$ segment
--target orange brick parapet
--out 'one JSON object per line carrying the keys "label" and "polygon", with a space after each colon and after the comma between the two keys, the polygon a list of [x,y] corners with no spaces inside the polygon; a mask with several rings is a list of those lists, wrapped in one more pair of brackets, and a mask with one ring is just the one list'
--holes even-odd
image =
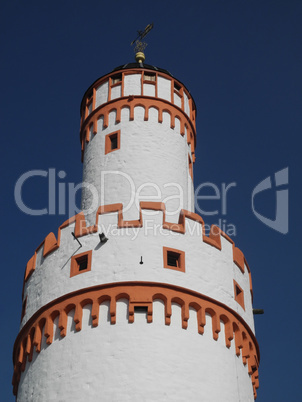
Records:
{"label": "orange brick parapet", "polygon": [[163,215],[162,227],[167,230],[184,234],[186,233],[186,228],[185,219],[189,219],[202,224],[203,233],[202,238],[203,242],[220,250],[222,249],[221,240],[221,236],[228,240],[232,244],[233,250],[233,261],[243,274],[246,266],[249,274],[250,290],[252,297],[253,293],[250,269],[242,251],[236,247],[234,241],[218,227],[214,225],[211,228],[209,236],[206,236],[204,232],[204,221],[198,214],[182,209],[180,213],[178,223],[166,222],[165,204],[160,202],[140,202],[139,220],[124,221],[123,216],[123,204],[119,203],[102,206],[99,207],[96,214],[96,221],[95,225],[87,227],[85,217],[82,212],[67,220],[59,227],[57,240],[53,233],[49,233],[45,239],[36,250],[35,253],[27,263],[24,280],[26,282],[35,269],[37,252],[44,243],[43,258],[60,247],[61,230],[73,223],[75,224],[74,234],[78,237],[98,232],[99,215],[116,212],[118,215],[118,228],[134,228],[143,227],[143,223],[142,210],[150,210],[161,211]]}
{"label": "orange brick parapet", "polygon": [[46,337],[46,345],[52,345],[54,333],[54,320],[58,318],[58,323],[61,338],[67,336],[67,323],[68,313],[74,309],[74,319],[76,331],[80,331],[82,327],[82,310],[85,305],[91,305],[91,311],[92,327],[99,326],[99,305],[106,301],[110,301],[110,316],[111,324],[116,324],[116,302],[123,297],[129,300],[129,314],[128,319],[129,323],[134,322],[134,307],[143,306],[147,307],[147,322],[152,324],[153,314],[153,301],[159,299],[165,303],[165,324],[170,325],[172,313],[172,303],[180,304],[182,312],[182,328],[186,329],[188,325],[190,307],[196,311],[198,324],[198,331],[202,336],[206,322],[206,314],[211,315],[213,340],[218,340],[221,329],[221,321],[224,325],[225,341],[226,348],[230,348],[231,342],[235,341],[235,352],[237,356],[241,356],[243,364],[247,366],[252,383],[255,399],[257,395],[256,390],[259,386],[258,375],[258,368],[260,359],[259,348],[254,334],[242,318],[234,311],[224,304],[197,292],[173,285],[148,282],[120,282],[91,287],[79,290],[61,297],[44,306],[31,317],[21,330],[15,342],[13,355],[14,369],[13,382],[14,392],[16,396],[21,375],[25,369],[27,362],[31,362],[35,348],[37,353],[41,351],[42,336]]}

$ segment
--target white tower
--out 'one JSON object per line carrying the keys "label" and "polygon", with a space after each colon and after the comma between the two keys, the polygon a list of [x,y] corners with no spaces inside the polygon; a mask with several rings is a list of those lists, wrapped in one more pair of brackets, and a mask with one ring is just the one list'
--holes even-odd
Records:
{"label": "white tower", "polygon": [[52,233],[47,236],[27,264],[24,281],[22,319],[20,331],[14,346],[14,392],[19,402],[88,401],[169,401],[246,402],[254,400],[258,386],[259,349],[254,333],[251,274],[243,254],[229,237],[217,227],[212,227],[209,237],[203,235],[203,219],[194,213],[193,190],[193,167],[196,141],[194,101],[185,86],[166,71],[143,63],[143,58],[136,63],[121,66],[94,82],[84,95],[81,107],[81,139],[83,158],[83,211],[59,226],[57,237]]}

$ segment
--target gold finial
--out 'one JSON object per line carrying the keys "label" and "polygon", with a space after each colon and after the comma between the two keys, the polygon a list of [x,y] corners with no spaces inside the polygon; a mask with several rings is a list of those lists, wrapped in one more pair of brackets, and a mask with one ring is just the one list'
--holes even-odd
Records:
{"label": "gold finial", "polygon": [[137,52],[135,56],[135,61],[136,59],[137,63],[143,63],[145,59],[145,55],[142,51],[138,51],[140,52]]}
{"label": "gold finial", "polygon": [[153,23],[152,23],[148,25],[147,25],[144,31],[138,31],[138,37],[134,40],[132,41],[131,46],[135,43],[135,47],[134,50],[136,54],[135,55],[135,59],[138,63],[142,63],[145,61],[145,57],[144,50],[146,48],[147,44],[146,42],[142,42],[142,40],[150,31],[153,27]]}

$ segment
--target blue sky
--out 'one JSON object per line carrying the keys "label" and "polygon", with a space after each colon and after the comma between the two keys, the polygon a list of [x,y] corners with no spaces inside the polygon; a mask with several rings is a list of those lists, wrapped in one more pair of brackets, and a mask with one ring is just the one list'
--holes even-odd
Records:
{"label": "blue sky", "polygon": [[[13,345],[19,326],[23,275],[26,263],[46,235],[57,228],[69,216],[61,215],[28,216],[19,210],[14,199],[14,186],[20,176],[29,170],[55,168],[66,172],[66,182],[80,183],[82,175],[79,135],[79,109],[83,94],[91,83],[117,66],[133,61],[134,54],[130,44],[139,30],[154,21],[154,28],[147,38],[146,62],[168,70],[192,92],[197,108],[197,157],[194,169],[195,186],[208,181],[217,185],[237,183],[228,193],[227,213],[223,216],[217,200],[202,205],[205,210],[219,209],[218,216],[202,216],[209,225],[223,219],[236,227],[235,243],[243,250],[251,269],[254,291],[254,307],[265,309],[265,315],[255,317],[256,333],[261,352],[259,402],[301,401],[301,323],[298,316],[301,305],[300,231],[301,221],[301,33],[302,2],[293,0],[288,2],[275,0],[199,1],[108,2],[96,1],[1,1],[0,29],[1,51],[1,110],[2,150],[1,162],[2,182],[2,271],[1,312],[2,320],[1,343],[4,347],[1,360],[2,401],[14,401],[11,386]],[[258,221],[251,207],[251,195],[255,186],[266,178],[287,167],[289,171],[289,185],[282,188],[289,191],[289,231],[285,235]],[[47,207],[47,179],[36,178],[27,182],[23,192],[24,201],[33,208]],[[259,194],[255,203],[256,210],[270,219],[275,219],[276,191],[272,189]]]}

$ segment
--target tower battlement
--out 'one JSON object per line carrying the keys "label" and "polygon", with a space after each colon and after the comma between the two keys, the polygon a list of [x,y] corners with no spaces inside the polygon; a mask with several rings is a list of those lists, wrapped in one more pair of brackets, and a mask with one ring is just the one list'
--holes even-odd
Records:
{"label": "tower battlement", "polygon": [[[39,246],[26,266],[23,298],[28,301],[22,324],[39,308],[53,297],[58,298],[67,291],[72,291],[90,284],[130,279],[137,280],[147,280],[172,283],[181,286],[185,283],[191,289],[204,293],[229,305],[245,318],[253,329],[253,321],[250,308],[253,295],[250,268],[241,250],[235,246],[234,241],[216,226],[213,225],[209,236],[205,236],[203,219],[198,214],[182,210],[177,224],[168,222],[166,218],[165,204],[156,202],[140,202],[140,219],[126,222],[123,218],[123,205],[119,204],[98,207],[95,224],[87,227],[84,215],[81,213],[66,221],[59,227],[57,238],[51,232]],[[71,278],[71,258],[79,254],[91,252],[91,271],[80,278]],[[164,259],[170,249],[184,253],[183,271],[177,268],[173,270],[166,267]],[[126,262],[123,250],[116,251],[109,241],[105,248],[100,246],[98,233],[105,233],[108,238],[115,242],[117,249],[120,244],[134,256]],[[243,303],[238,304],[234,290],[234,280],[242,291]],[[84,243],[82,248],[77,249],[77,244],[71,234],[72,232]],[[110,264],[111,268],[105,272],[97,268],[101,260],[104,265]],[[207,286],[215,278],[215,286]],[[140,250],[148,246],[148,253]],[[139,264],[142,256],[145,265]],[[112,262],[112,253],[116,254]],[[127,266],[127,275],[123,275]],[[46,290],[51,286],[51,292]]]}

